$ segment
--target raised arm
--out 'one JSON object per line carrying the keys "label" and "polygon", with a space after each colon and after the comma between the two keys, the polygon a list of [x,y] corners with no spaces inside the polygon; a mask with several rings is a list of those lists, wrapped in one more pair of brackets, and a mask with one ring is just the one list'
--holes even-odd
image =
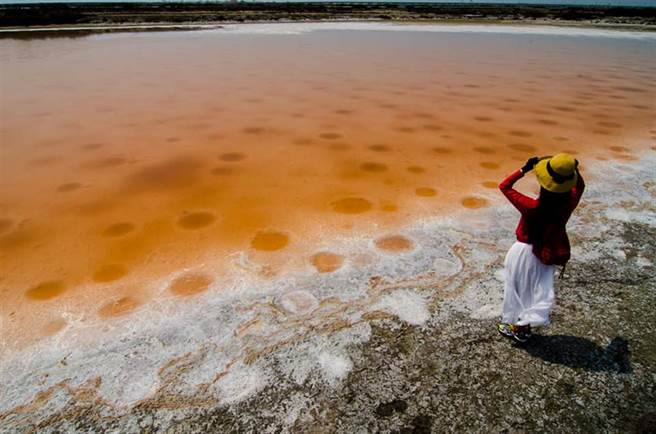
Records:
{"label": "raised arm", "polygon": [[522,170],[517,170],[508,176],[499,184],[499,188],[502,192],[516,209],[523,213],[528,210],[535,208],[537,205],[537,200],[529,197],[519,192],[513,188],[513,185],[524,176]]}
{"label": "raised arm", "polygon": [[585,188],[585,183],[580,173],[577,168],[576,174],[577,172],[577,182],[574,188],[570,192],[570,202],[571,210],[573,210],[577,207],[582,195]]}

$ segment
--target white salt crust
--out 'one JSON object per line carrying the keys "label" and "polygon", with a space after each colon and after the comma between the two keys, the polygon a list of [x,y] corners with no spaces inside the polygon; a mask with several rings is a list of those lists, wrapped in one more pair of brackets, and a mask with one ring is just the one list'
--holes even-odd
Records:
{"label": "white salt crust", "polygon": [[[451,247],[476,238],[478,229],[469,229],[470,220],[484,224],[495,224],[499,246],[512,244],[516,212],[500,198],[491,208],[473,213],[457,213],[450,217],[417,222],[402,231],[421,245],[412,252],[397,256],[379,254],[371,249],[371,236],[340,239],[324,247],[353,255],[368,255],[375,260],[367,268],[346,267],[337,273],[317,274],[308,267],[266,281],[236,266],[220,281],[230,287],[214,285],[209,291],[183,303],[171,297],[151,302],[139,311],[107,324],[63,314],[71,324],[55,335],[20,351],[0,353],[0,413],[31,402],[39,392],[50,389],[54,396],[38,412],[50,414],[65,406],[71,396],[60,384],[72,389],[101,380],[96,392],[119,413],[166,387],[179,394],[192,395],[205,384],[220,405],[230,405],[252,396],[276,380],[279,375],[298,383],[323,381],[338,388],[354,366],[351,353],[358,344],[368,340],[371,332],[369,324],[361,319],[367,312],[383,311],[411,325],[421,325],[442,311],[430,312],[427,302],[430,292],[410,287],[379,294],[371,290],[370,279],[376,276],[384,282],[403,281],[430,271],[437,278],[449,278],[463,269]],[[656,159],[652,152],[630,166],[615,166],[613,162],[589,164],[586,168],[587,188],[584,199],[605,204],[610,209],[627,200],[650,204],[653,198],[641,184],[652,180]],[[502,292],[502,283],[491,274],[488,280],[471,285],[462,295],[443,304],[478,318],[494,317]],[[652,212],[607,212],[607,218],[655,224]],[[497,252],[481,250],[472,252],[470,261],[489,264],[499,260]],[[587,234],[591,229],[575,214],[569,226],[570,233]],[[595,246],[575,247],[574,253],[583,259],[594,256]],[[300,396],[297,408],[287,413],[290,423],[298,418],[306,404]],[[342,322],[356,325],[322,332],[322,327]],[[152,284],[164,289],[177,274]],[[343,305],[320,305],[321,301],[331,297]],[[269,354],[265,350],[282,342],[287,343]],[[276,371],[271,366],[271,360],[276,360]],[[205,264],[204,270],[211,270],[211,264]],[[616,245],[619,256],[622,246]]]}

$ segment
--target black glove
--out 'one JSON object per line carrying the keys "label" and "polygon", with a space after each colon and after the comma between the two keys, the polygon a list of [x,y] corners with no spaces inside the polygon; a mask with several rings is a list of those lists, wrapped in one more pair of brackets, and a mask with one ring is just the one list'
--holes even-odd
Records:
{"label": "black glove", "polygon": [[529,158],[525,164],[521,169],[522,173],[525,174],[533,169],[535,165],[539,162],[539,158],[537,157],[531,157],[533,158]]}

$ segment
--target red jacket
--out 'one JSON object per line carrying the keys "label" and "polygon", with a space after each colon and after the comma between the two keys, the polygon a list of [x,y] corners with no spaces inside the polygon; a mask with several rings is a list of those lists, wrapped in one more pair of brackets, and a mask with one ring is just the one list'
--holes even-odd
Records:
{"label": "red jacket", "polygon": [[[548,232],[547,236],[540,240],[531,239],[530,232],[541,224],[540,231],[544,231],[545,225],[544,216],[540,215],[540,211],[538,207],[540,200],[531,198],[511,188],[523,175],[520,169],[511,174],[500,183],[499,187],[502,192],[521,214],[520,220],[516,230],[517,241],[534,245],[534,252],[544,263],[564,265],[569,257],[569,242],[566,231],[566,223],[579,202],[585,187],[583,179],[579,173],[576,186],[568,193],[561,193],[569,197],[561,208],[552,213],[546,228]],[[535,243],[543,245],[537,247],[540,251],[536,251]],[[556,259],[556,255],[562,259]]]}

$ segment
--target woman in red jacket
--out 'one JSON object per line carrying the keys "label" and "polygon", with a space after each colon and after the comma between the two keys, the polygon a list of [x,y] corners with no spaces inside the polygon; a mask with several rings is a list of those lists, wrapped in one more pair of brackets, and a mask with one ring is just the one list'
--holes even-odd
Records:
{"label": "woman in red jacket", "polygon": [[[566,224],[571,214],[578,204],[584,189],[584,182],[578,170],[578,161],[571,156],[565,153],[540,159],[536,157],[530,158],[522,168],[514,172],[501,182],[499,188],[521,214],[520,220],[516,230],[517,240],[510,249],[505,259],[505,282],[504,299],[501,318],[497,325],[499,333],[524,343],[531,335],[531,326],[543,326],[549,324],[549,318],[554,302],[554,265],[566,265],[570,255],[570,246],[566,231]],[[535,172],[537,180],[541,187],[538,199],[534,199],[524,195],[513,189],[513,184],[531,170]]]}

